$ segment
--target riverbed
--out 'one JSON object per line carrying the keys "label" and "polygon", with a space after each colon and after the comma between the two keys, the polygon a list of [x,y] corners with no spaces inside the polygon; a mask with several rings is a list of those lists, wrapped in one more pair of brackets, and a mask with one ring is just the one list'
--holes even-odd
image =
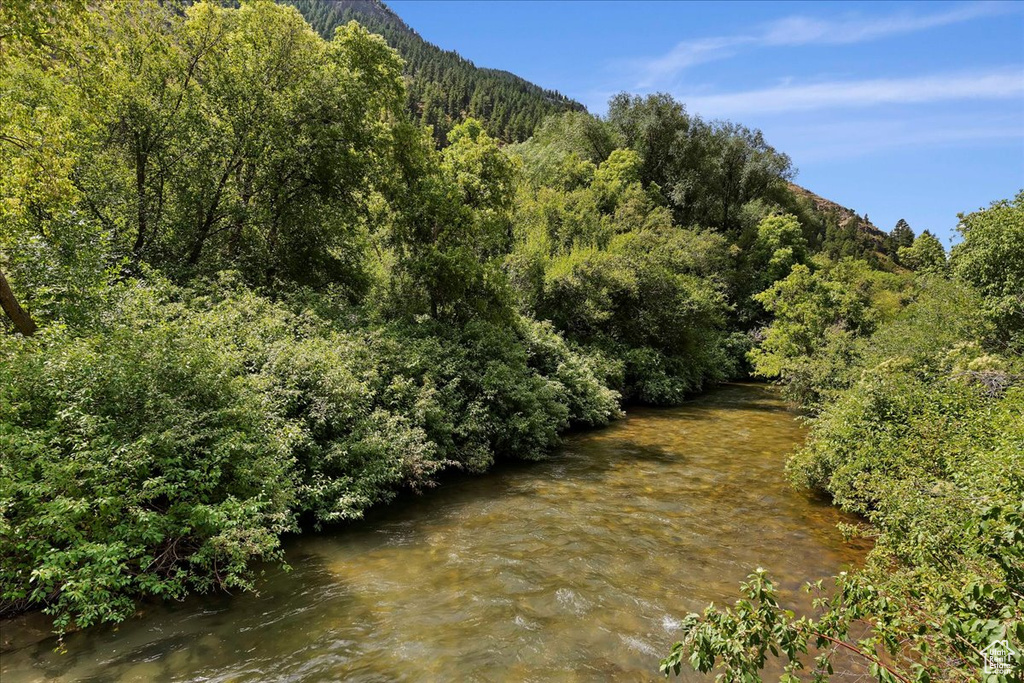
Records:
{"label": "riverbed", "polygon": [[503,467],[482,476],[460,478],[376,512],[363,522],[287,542],[288,571],[271,566],[259,583],[259,594],[197,596],[180,603],[144,605],[136,619],[67,636],[61,653],[39,614],[0,623],[9,650],[0,655],[0,675],[4,683],[31,681],[266,681],[659,680],[658,663],[679,636],[679,622],[686,613],[737,599],[738,584],[759,565],[769,571],[793,605],[806,610],[810,599],[799,587],[861,563],[867,549],[862,542],[847,543],[835,525],[844,518],[833,507],[787,484],[783,463],[806,435],[797,417],[771,389],[756,385],[729,385],[672,409],[636,409],[608,428],[569,435],[561,449],[543,462]]}

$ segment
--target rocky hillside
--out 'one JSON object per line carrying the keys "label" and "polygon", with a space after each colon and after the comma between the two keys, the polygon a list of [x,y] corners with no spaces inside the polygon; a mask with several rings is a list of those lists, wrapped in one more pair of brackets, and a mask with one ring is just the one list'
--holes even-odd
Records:
{"label": "rocky hillside", "polygon": [[828,215],[834,215],[840,228],[854,227],[860,232],[880,240],[885,238],[886,233],[873,224],[865,217],[858,214],[853,210],[818,195],[807,189],[793,183],[789,183],[789,189],[797,197],[810,203],[817,212]]}

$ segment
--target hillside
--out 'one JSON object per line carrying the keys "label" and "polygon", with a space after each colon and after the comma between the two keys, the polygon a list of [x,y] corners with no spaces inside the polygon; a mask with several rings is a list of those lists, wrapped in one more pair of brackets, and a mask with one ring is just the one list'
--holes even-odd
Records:
{"label": "hillside", "polygon": [[851,257],[867,259],[875,267],[890,271],[897,267],[893,259],[895,249],[888,234],[873,224],[866,216],[862,216],[851,209],[821,196],[795,183],[788,182],[786,196],[780,201],[786,210],[798,216],[804,229],[804,235],[812,249],[823,251],[833,258]]}
{"label": "hillside", "polygon": [[407,106],[419,122],[433,126],[437,140],[441,143],[452,126],[467,115],[484,121],[489,134],[507,142],[526,140],[545,116],[562,111],[583,111],[584,106],[554,91],[546,90],[509,72],[478,67],[454,51],[445,50],[426,41],[380,0],[291,0],[287,3],[299,9],[314,28],[325,37],[332,35],[336,27],[354,19],[370,30],[383,36],[404,60],[408,97]]}
{"label": "hillside", "polygon": [[861,216],[851,209],[840,205],[794,183],[789,183],[788,188],[799,198],[809,201],[817,212],[824,214],[830,214],[836,216],[839,227],[846,228],[851,226],[872,239],[883,240],[887,234],[868,220],[866,216]]}
{"label": "hillside", "polygon": [[[506,142],[520,142],[528,139],[546,115],[565,111],[585,111],[584,106],[554,91],[546,90],[510,72],[479,67],[453,50],[446,50],[425,40],[396,13],[380,0],[283,0],[299,9],[310,24],[323,36],[330,37],[336,27],[353,19],[383,37],[404,59],[407,88],[407,107],[418,122],[433,126],[436,140],[443,145],[451,127],[468,115],[483,121],[489,134]],[[816,245],[843,243],[848,255],[883,251],[884,232],[856,212],[790,182],[789,187],[796,200],[813,214],[814,234],[809,236]]]}

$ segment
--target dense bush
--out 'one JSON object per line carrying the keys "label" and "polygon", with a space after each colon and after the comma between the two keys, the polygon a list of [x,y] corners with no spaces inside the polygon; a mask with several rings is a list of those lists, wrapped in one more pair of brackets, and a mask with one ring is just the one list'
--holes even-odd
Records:
{"label": "dense bush", "polygon": [[1024,642],[1024,517],[1024,387],[1018,386],[1021,362],[985,353],[976,343],[964,342],[949,346],[939,333],[927,340],[928,349],[903,347],[911,353],[894,355],[869,368],[816,420],[808,446],[789,463],[796,481],[829,493],[842,508],[862,515],[874,529],[875,547],[867,566],[851,585],[858,588],[853,605],[831,605],[824,618],[846,623],[860,615],[872,622],[872,636],[861,640],[860,648],[871,653],[886,651],[897,669],[918,680],[942,679],[973,680],[981,663],[978,652],[1005,635],[1018,649]]}
{"label": "dense bush", "polygon": [[137,595],[180,596],[186,591],[249,585],[253,559],[280,559],[279,537],[307,519],[316,524],[360,516],[368,506],[391,499],[400,489],[427,487],[444,467],[482,471],[497,457],[536,458],[557,442],[559,432],[572,424],[600,425],[617,415],[617,396],[596,376],[594,362],[571,348],[546,325],[524,320],[509,328],[479,322],[455,333],[434,323],[381,325],[357,324],[344,329],[310,311],[273,303],[227,278],[196,291],[161,285],[123,287],[110,294],[112,311],[102,325],[82,336],[56,326],[31,339],[10,338],[0,351],[0,557],[0,600],[6,609],[28,604],[44,605],[58,616],[57,628],[122,618],[131,612]]}
{"label": "dense bush", "polygon": [[64,629],[73,616],[78,625],[120,618],[131,612],[134,595],[181,596],[186,590],[247,585],[250,559],[278,557],[279,535],[294,528],[296,486],[292,450],[297,431],[280,416],[239,352],[178,315],[151,316],[148,302],[108,323],[100,333],[80,337],[55,327],[30,340],[7,340],[0,352],[0,510],[0,600],[6,605],[25,603],[47,605],[58,615],[57,628]]}
{"label": "dense bush", "polygon": [[534,305],[537,316],[549,319],[571,338],[623,361],[623,393],[627,398],[648,403],[672,404],[709,383],[728,378],[730,363],[724,348],[726,303],[721,286],[713,279],[696,274],[692,263],[705,248],[719,248],[716,242],[682,231],[665,234],[650,232],[627,234],[612,239],[606,250],[580,249],[549,259],[542,288]]}
{"label": "dense bush", "polygon": [[[588,151],[593,136],[585,129],[553,146],[538,148],[535,140],[520,146],[527,180],[521,185],[516,208],[516,246],[505,263],[524,310],[530,315],[549,322],[568,339],[620,364],[621,370],[610,377],[627,400],[655,404],[671,404],[711,383],[731,377],[736,359],[728,355],[726,321],[731,308],[726,296],[727,241],[716,232],[677,228],[656,189],[641,184],[642,158],[633,150],[615,149],[597,164],[579,154],[595,155],[601,144]],[[568,114],[558,124],[579,123]],[[581,149],[566,151],[572,143]],[[608,131],[595,125],[595,133]]]}

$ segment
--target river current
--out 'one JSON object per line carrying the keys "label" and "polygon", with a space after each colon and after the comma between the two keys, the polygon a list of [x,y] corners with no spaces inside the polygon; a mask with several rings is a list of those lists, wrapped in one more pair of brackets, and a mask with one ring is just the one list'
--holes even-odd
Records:
{"label": "river current", "polygon": [[679,636],[679,621],[688,612],[736,600],[739,583],[759,565],[770,572],[789,601],[805,610],[811,600],[799,587],[863,561],[864,543],[847,543],[836,526],[841,513],[785,481],[785,459],[803,442],[804,428],[773,390],[758,385],[730,385],[672,409],[636,409],[608,428],[569,435],[561,449],[544,462],[505,466],[482,476],[460,478],[376,512],[366,520],[325,533],[297,537],[287,542],[288,572],[270,566],[261,580],[259,594],[196,596],[179,603],[143,605],[138,616],[115,627],[100,627],[67,636],[61,653],[40,614],[3,622],[2,683],[29,681],[266,681],[659,680],[658,663]]}

